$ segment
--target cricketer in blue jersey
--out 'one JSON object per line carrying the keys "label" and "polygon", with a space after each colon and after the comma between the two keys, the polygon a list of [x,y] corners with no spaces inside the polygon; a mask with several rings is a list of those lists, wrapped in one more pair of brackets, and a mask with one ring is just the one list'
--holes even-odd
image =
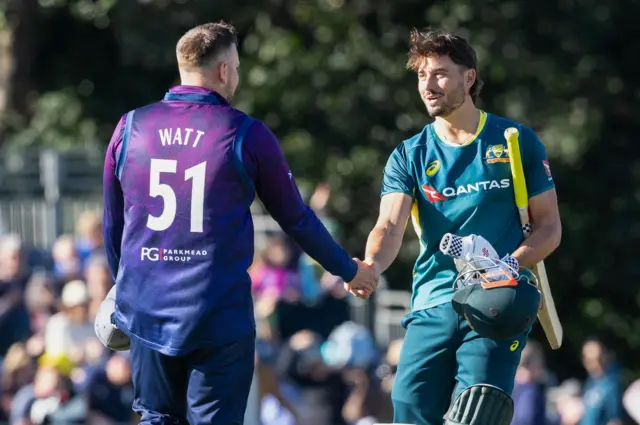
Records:
{"label": "cricketer in blue jersey", "polygon": [[[481,337],[452,308],[453,283],[458,272],[451,257],[446,256],[437,249],[443,235],[448,232],[461,236],[477,234],[489,241],[500,257],[510,254],[517,259],[520,266],[531,267],[552,252],[560,243],[561,227],[554,186],[544,145],[530,128],[505,118],[477,109],[474,104],[482,85],[476,71],[476,56],[473,49],[464,39],[444,32],[412,31],[408,67],[417,73],[419,93],[434,121],[413,137],[398,145],[389,158],[384,171],[379,218],[367,241],[365,261],[381,273],[389,267],[397,256],[410,217],[420,242],[420,252],[413,271],[411,311],[402,321],[406,332],[393,389],[394,422],[421,425],[440,425],[451,403],[464,389],[477,384],[490,384],[510,395],[514,384],[514,377],[527,334],[512,340],[493,340]],[[513,193],[508,149],[503,135],[505,128],[516,126],[521,134],[521,151],[530,200],[530,213],[536,229],[525,242]]]}
{"label": "cricketer in blue jersey", "polygon": [[104,240],[117,291],[113,324],[129,337],[134,391],[133,410],[141,416],[141,424],[189,424],[242,425],[254,368],[255,328],[249,269],[254,257],[254,233],[250,207],[257,195],[284,231],[329,272],[340,277],[364,298],[377,287],[376,275],[369,266],[351,258],[333,239],[310,208],[304,204],[276,138],[265,125],[229,105],[237,86],[239,61],[235,28],[223,22],[198,26],[186,33],[177,44],[177,56],[182,85],[171,88],[161,101],[131,111],[121,118],[107,150],[104,173]]}

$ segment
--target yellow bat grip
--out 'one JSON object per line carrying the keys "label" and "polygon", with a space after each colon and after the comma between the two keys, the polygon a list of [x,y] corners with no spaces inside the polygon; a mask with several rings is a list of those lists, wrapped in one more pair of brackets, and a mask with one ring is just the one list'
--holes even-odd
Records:
{"label": "yellow bat grip", "polygon": [[504,136],[508,144],[507,145],[510,159],[513,185],[514,185],[515,200],[517,208],[527,208],[528,204],[528,195],[519,146],[519,133],[517,129],[513,127],[505,129]]}

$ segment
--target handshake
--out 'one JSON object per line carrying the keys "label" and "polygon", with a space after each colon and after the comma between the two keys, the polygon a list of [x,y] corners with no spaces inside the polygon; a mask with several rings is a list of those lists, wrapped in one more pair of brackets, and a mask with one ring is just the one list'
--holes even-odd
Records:
{"label": "handshake", "polygon": [[364,262],[354,257],[354,261],[358,264],[358,270],[356,276],[349,282],[344,282],[344,287],[346,291],[362,299],[368,299],[373,292],[377,289],[381,272],[377,264],[372,259],[366,259]]}

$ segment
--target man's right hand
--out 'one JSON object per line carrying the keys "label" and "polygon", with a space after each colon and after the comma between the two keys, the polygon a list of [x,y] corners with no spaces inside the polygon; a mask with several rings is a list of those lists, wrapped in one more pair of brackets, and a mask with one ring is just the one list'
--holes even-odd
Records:
{"label": "man's right hand", "polygon": [[363,262],[356,258],[354,258],[358,265],[358,270],[356,275],[353,280],[349,282],[345,282],[345,290],[360,298],[367,299],[377,289],[379,278],[376,268],[372,265]]}

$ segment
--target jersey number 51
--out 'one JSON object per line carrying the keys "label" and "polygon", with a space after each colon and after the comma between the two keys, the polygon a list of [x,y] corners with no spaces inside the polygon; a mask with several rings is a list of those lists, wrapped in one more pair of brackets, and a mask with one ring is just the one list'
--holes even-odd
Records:
{"label": "jersey number 51", "polygon": [[[175,219],[177,208],[177,200],[175,192],[171,186],[160,182],[161,173],[177,173],[177,160],[167,159],[158,159],[152,158],[150,165],[150,180],[149,195],[152,197],[162,197],[164,202],[164,207],[162,212],[159,216],[149,215],[147,222],[147,227],[155,231],[163,231],[167,229],[171,226]],[[197,233],[203,232],[203,219],[206,167],[206,160],[196,165],[185,170],[184,175],[184,181],[191,180],[190,225],[190,232]]]}

